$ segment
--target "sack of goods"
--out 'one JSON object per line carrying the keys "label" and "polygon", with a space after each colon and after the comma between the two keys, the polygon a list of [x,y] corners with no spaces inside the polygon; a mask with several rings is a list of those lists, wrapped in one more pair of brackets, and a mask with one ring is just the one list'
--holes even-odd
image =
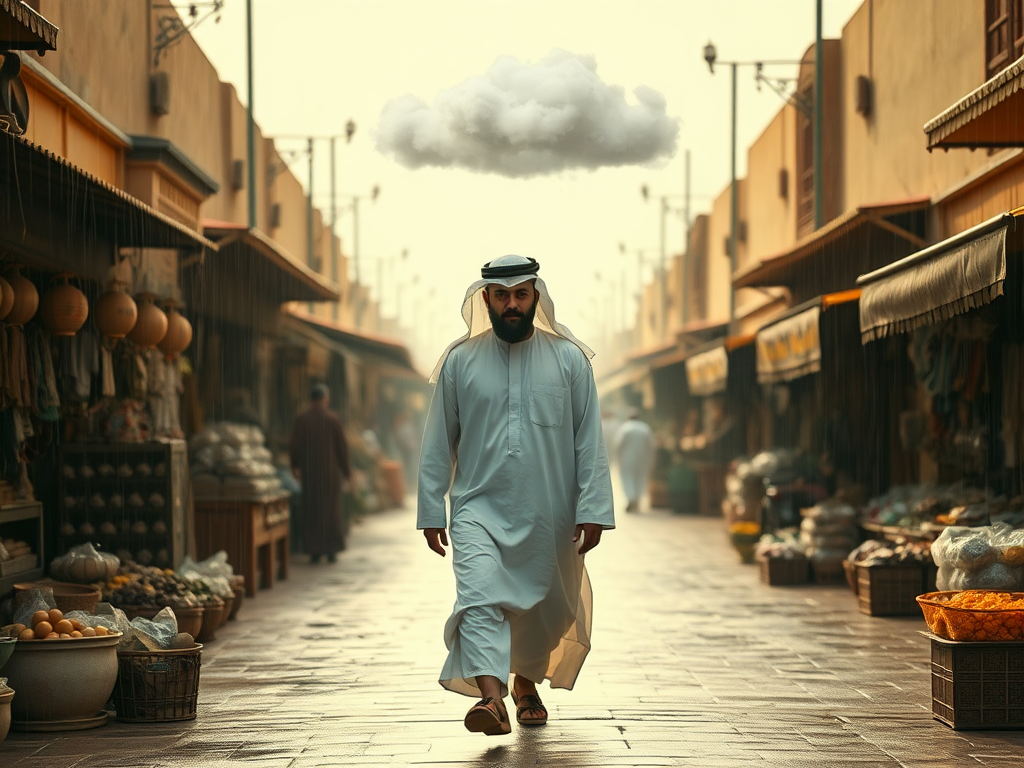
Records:
{"label": "sack of goods", "polygon": [[826,501],[802,511],[803,518],[800,528],[800,539],[814,567],[821,570],[842,570],[842,563],[858,541],[857,512],[853,506],[832,501]]}
{"label": "sack of goods", "polygon": [[265,438],[259,427],[225,422],[208,426],[190,439],[189,448],[193,492],[197,498],[255,498],[281,491],[281,482],[276,468],[273,464],[271,451],[265,446]]}
{"label": "sack of goods", "polygon": [[936,585],[939,591],[954,591],[980,589],[989,589],[1014,591],[1024,588],[1024,530],[1014,529],[1008,524],[1000,522],[987,526],[974,527],[954,526],[947,527],[933,544],[931,550],[934,561],[939,568]]}

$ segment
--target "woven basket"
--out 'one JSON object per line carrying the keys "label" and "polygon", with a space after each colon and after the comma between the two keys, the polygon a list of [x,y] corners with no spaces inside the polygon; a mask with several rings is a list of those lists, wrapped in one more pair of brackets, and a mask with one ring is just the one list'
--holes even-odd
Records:
{"label": "woven basket", "polygon": [[167,722],[196,719],[202,646],[198,644],[192,648],[177,650],[118,652],[118,676],[113,697],[118,720],[129,722]]}

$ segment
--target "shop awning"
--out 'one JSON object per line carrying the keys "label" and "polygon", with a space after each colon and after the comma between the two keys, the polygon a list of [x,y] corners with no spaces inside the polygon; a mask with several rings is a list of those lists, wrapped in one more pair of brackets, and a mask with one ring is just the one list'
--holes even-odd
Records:
{"label": "shop awning", "polygon": [[830,308],[858,300],[861,292],[855,290],[821,296],[791,309],[756,334],[756,361],[758,382],[762,384],[777,384],[787,382],[821,370],[822,353],[820,337],[820,315]]}
{"label": "shop awning", "polygon": [[860,304],[860,328],[863,343],[938,322],[989,303],[1002,294],[1006,277],[1006,245],[1007,231],[1024,209],[1017,209],[1000,215],[946,240],[859,278],[856,284],[864,290]]}
{"label": "shop awning", "polygon": [[407,348],[398,341],[357,330],[344,327],[306,314],[294,309],[287,309],[287,316],[293,326],[296,322],[329,340],[334,345],[338,345],[343,353],[353,356],[366,365],[374,365],[380,368],[384,374],[423,380],[423,376],[415,369]]}
{"label": "shop awning", "polygon": [[728,383],[729,367],[729,353],[754,342],[755,335],[745,335],[720,338],[691,350],[685,361],[688,388],[691,395],[704,396],[718,394],[725,391]]}
{"label": "shop awning", "polygon": [[837,264],[823,265],[833,269],[850,259],[839,259],[839,249],[847,247],[860,251],[870,247],[870,243],[850,242],[845,239],[872,229],[881,230],[917,247],[923,246],[925,242],[918,233],[922,225],[914,215],[925,211],[930,205],[930,197],[916,197],[901,201],[864,205],[845,213],[799,241],[786,251],[748,266],[734,275],[733,284],[735,288],[764,287],[793,284],[801,272],[808,269],[807,261],[817,256],[829,257],[835,255]]}
{"label": "shop awning", "polygon": [[35,252],[42,257],[51,259],[54,242],[64,247],[71,243],[110,240],[119,248],[174,248],[186,251],[218,250],[211,241],[187,226],[159,212],[123,191],[85,172],[67,161],[22,138],[0,132],[0,197],[4,202],[0,209],[0,241],[30,253]]}
{"label": "shop awning", "polygon": [[929,152],[935,148],[999,148],[1024,146],[1024,56],[924,125]]}
{"label": "shop awning", "polygon": [[27,50],[36,51],[41,55],[48,51],[55,51],[58,33],[58,28],[21,0],[0,0],[0,50]]}
{"label": "shop awning", "polygon": [[649,375],[650,369],[648,365],[627,362],[619,368],[599,378],[597,382],[598,389],[603,395],[622,388],[636,384]]}
{"label": "shop awning", "polygon": [[280,303],[292,301],[316,302],[340,300],[341,290],[338,286],[297,260],[278,244],[257,229],[241,224],[209,220],[203,220],[204,234],[216,243],[220,251],[218,259],[232,260],[232,270],[246,269],[247,263],[255,261],[272,268],[274,279],[261,281],[261,288],[271,292],[275,300]]}

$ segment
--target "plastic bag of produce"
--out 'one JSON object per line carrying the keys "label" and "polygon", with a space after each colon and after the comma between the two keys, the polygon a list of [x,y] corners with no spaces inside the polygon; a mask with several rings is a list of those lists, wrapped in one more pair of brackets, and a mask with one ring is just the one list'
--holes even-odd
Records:
{"label": "plastic bag of produce", "polygon": [[998,556],[998,552],[992,545],[990,539],[991,532],[988,527],[974,528],[959,526],[950,526],[944,530],[932,546],[932,556],[935,562],[940,568],[945,565],[961,570],[980,570],[994,563]]}
{"label": "plastic bag of produce", "polygon": [[231,580],[234,574],[226,552],[221,550],[205,560],[197,563],[187,556],[182,563],[177,572],[183,577],[200,581],[207,585],[213,594],[225,596],[233,594]]}
{"label": "plastic bag of produce", "polygon": [[847,557],[848,561],[852,563],[858,563],[866,560],[876,551],[884,548],[883,542],[877,540],[869,539],[851,551]]}
{"label": "plastic bag of produce", "polygon": [[101,581],[106,581],[116,575],[120,564],[119,558],[112,553],[98,552],[91,542],[74,547],[65,554],[54,559],[51,563],[51,574],[58,580],[85,584],[89,584]]}
{"label": "plastic bag of produce", "polygon": [[31,617],[38,611],[48,611],[57,607],[54,599],[52,589],[48,588],[38,588],[21,593],[20,604],[15,610],[13,623],[32,627]]}
{"label": "plastic bag of produce", "polygon": [[165,650],[175,647],[176,640],[178,633],[178,623],[172,608],[166,606],[151,619],[136,617],[130,621],[133,634],[130,650]]}

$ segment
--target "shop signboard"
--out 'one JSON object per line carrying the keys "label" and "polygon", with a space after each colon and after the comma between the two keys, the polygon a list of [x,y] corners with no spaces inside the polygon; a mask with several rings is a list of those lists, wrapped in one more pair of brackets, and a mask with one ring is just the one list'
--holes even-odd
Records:
{"label": "shop signboard", "polygon": [[819,332],[820,306],[813,307],[759,331],[756,338],[756,357],[758,381],[762,384],[772,384],[790,381],[808,374],[821,371],[821,349]]}
{"label": "shop signboard", "polygon": [[724,346],[720,345],[712,349],[692,356],[685,361],[688,386],[691,394],[697,396],[704,396],[722,393],[726,388],[728,376],[728,356]]}

